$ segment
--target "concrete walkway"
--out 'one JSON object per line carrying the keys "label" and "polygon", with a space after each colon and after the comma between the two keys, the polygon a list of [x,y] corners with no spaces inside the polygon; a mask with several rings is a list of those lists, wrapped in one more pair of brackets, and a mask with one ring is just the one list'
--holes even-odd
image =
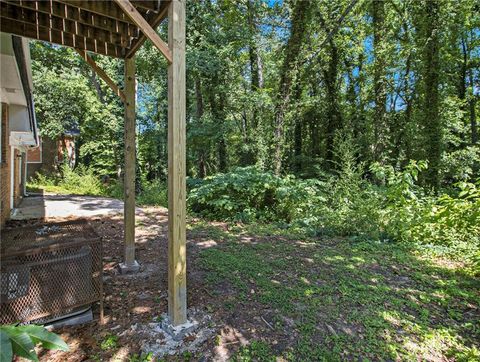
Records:
{"label": "concrete walkway", "polygon": [[124,203],[120,200],[105,197],[49,194],[41,195],[36,194],[24,198],[19,206],[14,212],[11,219],[16,220],[20,220],[42,218],[60,218],[76,216],[79,217],[87,217],[103,215],[108,215],[123,214]]}

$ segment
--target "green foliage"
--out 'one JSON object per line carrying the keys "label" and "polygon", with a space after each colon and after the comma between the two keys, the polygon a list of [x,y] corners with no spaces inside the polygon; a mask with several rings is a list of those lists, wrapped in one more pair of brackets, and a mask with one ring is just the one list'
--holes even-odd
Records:
{"label": "green foliage", "polygon": [[232,360],[238,362],[246,362],[259,361],[266,362],[270,361],[273,362],[277,360],[273,354],[271,348],[267,343],[260,341],[253,341],[248,345],[240,348],[240,349],[233,358]]}
{"label": "green foliage", "polygon": [[141,205],[148,205],[168,207],[168,201],[167,186],[165,183],[158,180],[153,181],[146,181],[142,183],[142,189],[137,198],[137,203]]}
{"label": "green foliage", "polygon": [[34,349],[37,344],[44,348],[57,350],[68,351],[69,347],[67,345],[61,338],[54,333],[50,332],[41,326],[35,325],[25,325],[21,326],[5,325],[0,327],[0,341],[1,343],[0,362],[9,362],[13,360],[13,356],[22,357],[34,361],[38,361],[38,358]]}
{"label": "green foliage", "polygon": [[318,189],[319,181],[311,180],[299,180],[292,176],[282,178],[269,172],[263,172],[254,167],[238,168],[228,174],[219,174],[205,179],[199,186],[192,189],[188,198],[188,202],[192,211],[206,217],[212,218],[245,221],[261,220],[266,221],[282,221],[289,222],[300,217],[305,218],[309,212],[319,200]]}
{"label": "green foliage", "polygon": [[338,175],[326,178],[321,182],[317,180],[301,180],[291,176],[279,177],[252,167],[239,168],[232,172],[209,177],[202,182],[194,185],[188,197],[190,209],[195,213],[213,219],[249,222],[256,221],[273,221],[285,226],[299,228],[314,234],[343,235],[362,239],[409,242],[430,247],[433,251],[460,256],[473,264],[480,247],[480,183],[459,182],[450,194],[433,195],[426,192],[418,183],[420,173],[427,168],[427,163],[412,161],[403,169],[398,171],[390,166],[372,165],[369,171],[376,176],[376,185],[362,178],[362,168],[351,161],[348,149],[344,149]]}
{"label": "green foliage", "polygon": [[151,352],[146,353],[142,352],[141,354],[136,354],[132,356],[129,357],[129,362],[149,362],[154,361],[153,353]]}
{"label": "green foliage", "polygon": [[47,176],[37,173],[36,177],[29,182],[28,187],[31,189],[43,189],[49,192],[56,192],[69,194],[86,195],[106,195],[106,190],[100,181],[99,177],[95,175],[93,171],[82,166],[80,166],[73,170],[67,165],[62,165],[60,175],[56,176]]}
{"label": "green foliage", "polygon": [[105,336],[100,345],[100,348],[105,351],[108,350],[112,350],[117,348],[118,346],[118,336],[109,334],[110,335]]}

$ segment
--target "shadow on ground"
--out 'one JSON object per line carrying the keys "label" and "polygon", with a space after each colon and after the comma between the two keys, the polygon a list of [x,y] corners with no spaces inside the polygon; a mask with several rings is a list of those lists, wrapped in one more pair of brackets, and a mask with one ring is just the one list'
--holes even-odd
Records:
{"label": "shadow on ground", "polygon": [[[353,242],[344,239],[306,240],[247,232],[243,228],[202,222],[191,222],[188,234],[188,304],[211,315],[217,335],[192,354],[172,357],[173,360],[250,360],[269,361],[279,357],[288,360],[314,361],[359,360],[412,360],[441,361],[454,356],[458,361],[479,346],[479,281],[454,266],[423,258],[402,245]],[[122,276],[117,273],[116,266],[121,260],[123,231],[121,218],[96,218],[91,223],[104,240],[105,258],[106,324],[100,327],[97,323],[61,330],[72,348],[70,353],[44,352],[43,360],[139,360],[144,357],[138,347],[142,337],[130,332],[135,324],[156,321],[167,309],[167,218],[165,209],[147,208],[137,220],[137,255],[143,269],[135,276]]]}

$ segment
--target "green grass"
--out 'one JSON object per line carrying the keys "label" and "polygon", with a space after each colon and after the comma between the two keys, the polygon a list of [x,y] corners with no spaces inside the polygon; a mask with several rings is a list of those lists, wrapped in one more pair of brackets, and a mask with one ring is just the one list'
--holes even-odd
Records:
{"label": "green grass", "polygon": [[[121,183],[113,181],[110,185],[103,185],[98,177],[88,170],[73,171],[64,167],[63,177],[46,176],[39,174],[26,185],[29,192],[41,192],[42,190],[49,193],[81,195],[100,196],[104,196],[119,199],[123,199],[123,188]],[[141,191],[136,197],[137,204],[141,206],[162,206],[167,207],[168,202],[167,187],[164,182],[156,181],[150,182],[143,182]]]}
{"label": "green grass", "polygon": [[105,336],[100,345],[100,348],[105,351],[108,350],[113,350],[118,348],[118,336],[109,334],[110,335]]}
{"label": "green grass", "polygon": [[[301,240],[283,230],[281,234],[273,236],[268,228],[255,233],[238,227],[228,232],[199,223],[191,232],[194,237],[205,236],[224,241],[220,246],[203,249],[200,254],[201,265],[207,271],[206,280],[218,295],[223,295],[221,290],[215,291],[215,287],[226,282],[234,291],[234,296],[227,299],[230,309],[255,310],[257,305],[275,312],[273,325],[277,332],[297,335],[296,340],[281,351],[274,352],[271,340],[257,341],[239,351],[236,357],[239,361],[269,361],[280,355],[289,360],[314,361],[367,360],[426,360],[438,358],[454,357],[459,361],[472,361],[480,358],[478,347],[480,336],[479,316],[480,282],[469,274],[459,265],[448,265],[404,244],[391,243],[356,242],[343,239],[316,240],[305,237]],[[285,324],[285,317],[293,321],[293,326]]]}

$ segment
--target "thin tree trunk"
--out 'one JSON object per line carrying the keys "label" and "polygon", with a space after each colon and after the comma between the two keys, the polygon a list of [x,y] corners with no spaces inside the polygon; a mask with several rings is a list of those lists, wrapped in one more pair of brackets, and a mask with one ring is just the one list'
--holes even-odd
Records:
{"label": "thin tree trunk", "polygon": [[[476,114],[476,95],[472,94],[469,102],[470,108],[470,115],[471,137],[471,141],[474,146],[478,143],[478,128]],[[473,93],[474,85],[473,72],[471,68],[470,69],[469,74],[470,82],[470,86],[472,89]]]}
{"label": "thin tree trunk", "polygon": [[90,81],[94,87],[101,103],[104,104],[105,104],[105,99],[104,94],[102,90],[99,82],[96,75],[95,71],[91,70],[91,71],[89,74],[89,79]]}
{"label": "thin tree trunk", "polygon": [[[195,82],[196,107],[196,115],[197,121],[200,125],[202,123],[202,119],[204,112],[203,97],[201,87],[201,81],[199,77],[196,77]],[[206,168],[205,151],[202,147],[199,151],[198,160],[198,177],[203,179],[206,175]]]}
{"label": "thin tree trunk", "polygon": [[385,126],[386,127],[385,117],[386,109],[386,59],[384,39],[385,29],[384,23],[385,15],[384,0],[373,0],[373,20],[374,42],[374,98],[375,102],[374,115],[374,122],[373,126],[374,130],[373,158],[376,162],[381,160],[384,149]]}
{"label": "thin tree trunk", "polygon": [[[462,62],[460,68],[460,74],[458,82],[458,94],[461,101],[461,108],[464,113],[464,120],[465,124],[468,124],[468,120],[467,116],[468,110],[468,106],[466,101],[467,89],[467,76],[468,56],[468,52],[464,36],[462,34],[461,40],[462,58]],[[462,131],[461,137],[464,143],[469,143],[466,139],[465,135]]]}
{"label": "thin tree trunk", "polygon": [[410,135],[408,131],[410,129],[412,114],[412,96],[410,91],[409,82],[411,69],[412,55],[411,53],[407,58],[406,65],[405,75],[404,94],[406,102],[405,114],[405,118],[404,123],[400,136],[401,140],[400,140],[405,148],[405,157],[407,163],[412,157],[412,144]]}
{"label": "thin tree trunk", "polygon": [[342,128],[342,118],[338,103],[338,93],[337,84],[339,59],[338,50],[332,38],[329,43],[329,49],[330,57],[327,69],[324,73],[327,97],[327,118],[326,141],[326,163],[327,168],[333,168],[334,154],[334,139],[337,131]]}
{"label": "thin tree trunk", "polygon": [[[224,98],[223,94],[219,95],[219,100],[217,104],[214,92],[210,92],[209,100],[211,109],[212,115],[218,125],[220,131],[220,135],[218,139],[217,147],[218,161],[218,172],[225,172],[227,168],[227,149],[224,132],[223,126],[224,120],[224,111],[225,109]],[[214,84],[218,84],[215,81]]]}
{"label": "thin tree trunk", "polygon": [[[302,170],[302,159],[303,141],[302,137],[304,117],[295,117],[294,134],[294,171],[299,174]],[[297,103],[300,100],[301,96],[301,86],[298,82],[295,89],[294,99]]]}

